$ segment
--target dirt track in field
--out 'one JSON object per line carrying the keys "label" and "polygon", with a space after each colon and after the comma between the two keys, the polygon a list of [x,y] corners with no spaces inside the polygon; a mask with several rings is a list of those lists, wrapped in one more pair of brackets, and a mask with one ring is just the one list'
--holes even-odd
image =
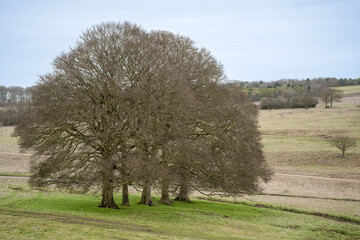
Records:
{"label": "dirt track in field", "polygon": [[19,153],[13,152],[0,152],[0,154],[8,155],[12,155],[27,156],[32,156],[32,154]]}
{"label": "dirt track in field", "polygon": [[0,214],[13,216],[20,217],[33,218],[37,218],[49,220],[64,223],[84,225],[89,226],[93,226],[105,228],[119,229],[129,231],[136,231],[149,233],[160,234],[164,233],[154,231],[145,226],[133,225],[134,224],[123,223],[105,220],[73,216],[65,215],[67,216],[52,214],[40,213],[24,211],[12,210],[4,209],[0,209]]}
{"label": "dirt track in field", "polygon": [[285,207],[279,207],[270,205],[258,204],[253,205],[253,204],[245,202],[235,202],[223,200],[207,198],[202,198],[203,200],[233,204],[238,204],[253,207],[259,208],[263,208],[292,213],[297,214],[307,215],[311,216],[315,216],[324,218],[340,222],[353,224],[356,225],[360,225],[360,220],[347,218],[347,217],[340,216],[324,213],[313,211],[309,211],[296,209]]}
{"label": "dirt track in field", "polygon": [[[312,179],[327,180],[338,181],[349,182],[360,183],[360,180],[347,179],[337,178],[323,177],[319,176],[305,175],[294,174],[280,173],[273,173],[277,176],[284,176],[293,177],[308,178]],[[0,174],[0,177],[23,178],[28,178],[30,177],[22,176],[1,176]],[[0,153],[1,155],[1,151]]]}
{"label": "dirt track in field", "polygon": [[309,178],[323,180],[341,181],[347,182],[351,182],[360,183],[360,180],[347,179],[337,178],[323,177],[319,176],[303,175],[295,174],[279,173],[275,173],[276,176],[285,176],[294,177]]}

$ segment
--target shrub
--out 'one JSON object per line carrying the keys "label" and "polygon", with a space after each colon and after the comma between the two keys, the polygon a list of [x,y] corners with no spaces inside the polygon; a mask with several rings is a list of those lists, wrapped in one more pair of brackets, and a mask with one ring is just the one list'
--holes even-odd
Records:
{"label": "shrub", "polygon": [[314,97],[308,94],[302,94],[302,95],[292,98],[289,103],[289,108],[314,108],[318,104],[318,100]]}
{"label": "shrub", "polygon": [[337,137],[332,140],[332,144],[340,150],[342,151],[342,156],[344,159],[346,151],[349,149],[356,147],[356,140],[346,136],[341,136]]}
{"label": "shrub", "polygon": [[260,104],[260,108],[263,109],[274,109],[295,108],[311,108],[316,107],[317,103],[318,105],[318,100],[314,97],[308,94],[304,94],[297,96],[293,96],[286,99],[282,97],[272,98],[267,98],[262,100]]}
{"label": "shrub", "polygon": [[260,106],[261,109],[280,109],[287,108],[288,105],[286,101],[283,97],[279,97],[275,98],[266,98],[261,101]]}

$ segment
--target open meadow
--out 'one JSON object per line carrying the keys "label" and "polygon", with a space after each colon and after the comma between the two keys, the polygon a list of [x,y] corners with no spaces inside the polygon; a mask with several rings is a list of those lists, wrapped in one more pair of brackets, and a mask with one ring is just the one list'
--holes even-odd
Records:
{"label": "open meadow", "polygon": [[[158,204],[154,207],[137,205],[139,198],[138,194],[131,195],[131,206],[118,210],[97,208],[100,198],[96,193],[83,195],[54,191],[41,191],[28,187],[26,176],[30,175],[30,153],[20,153],[16,138],[12,137],[13,127],[0,127],[0,199],[0,239],[360,239],[360,86],[341,87],[344,92],[344,98],[332,108],[326,109],[322,103],[313,109],[297,109],[261,110],[259,114],[259,122],[265,156],[274,173],[272,180],[262,186],[264,191],[257,195],[245,196],[234,199],[211,199],[217,201],[231,201],[231,203],[195,200],[193,204],[177,203],[173,206],[166,206]],[[341,158],[341,152],[330,144],[329,140],[338,135],[346,135],[357,139],[357,147],[348,151],[345,158]],[[119,202],[122,195],[117,193],[116,197]],[[199,198],[198,194],[194,193],[193,199]]]}
{"label": "open meadow", "polygon": [[[1,178],[0,218],[0,239],[7,239],[255,239],[357,239],[360,233],[360,221],[355,219],[333,216],[318,216],[314,214],[303,212],[294,213],[279,209],[269,209],[265,206],[239,202],[235,204],[195,200],[193,204],[177,202],[172,206],[156,204],[155,208],[136,204],[141,198],[137,195],[131,195],[131,207],[123,207],[119,210],[98,208],[100,197],[95,195],[83,195],[49,191],[45,192],[29,189],[24,178]],[[120,202],[120,195],[116,194],[116,200]]]}
{"label": "open meadow", "polygon": [[[251,200],[294,207],[299,208],[332,213],[343,214],[360,217],[360,86],[349,86],[339,88],[345,92],[342,101],[334,104],[333,108],[324,109],[324,104],[320,103],[317,108],[307,109],[260,110],[259,119],[260,130],[262,134],[263,149],[267,160],[275,173],[273,180],[263,186],[264,192],[271,195],[247,196]],[[341,152],[330,143],[330,139],[340,135],[350,136],[357,139],[357,147],[349,150],[345,158],[341,158]]]}

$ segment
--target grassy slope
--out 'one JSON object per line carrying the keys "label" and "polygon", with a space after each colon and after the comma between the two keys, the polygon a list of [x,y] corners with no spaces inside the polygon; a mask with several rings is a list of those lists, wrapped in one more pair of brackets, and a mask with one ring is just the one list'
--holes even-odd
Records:
{"label": "grassy slope", "polygon": [[12,137],[13,130],[14,132],[14,127],[0,127],[0,175],[29,175],[30,167],[30,158],[29,154],[19,154],[19,148],[16,137]]}
{"label": "grassy slope", "polygon": [[[16,190],[3,188],[0,200],[0,239],[29,239],[100,239],[104,238],[137,239],[332,239],[355,239],[360,233],[360,225],[348,224],[314,216],[301,215],[274,210],[241,205],[201,201],[197,201],[193,204],[177,203],[173,206],[158,205],[154,207],[148,207],[134,204],[139,200],[139,196],[131,196],[132,206],[119,209],[121,210],[104,209],[96,207],[100,201],[99,197],[55,192],[44,192],[30,191],[26,186],[17,181]],[[22,212],[8,212],[3,209],[20,210]],[[120,201],[120,196],[116,196],[117,201]],[[35,215],[30,213],[39,213]]]}
{"label": "grassy slope", "polygon": [[360,85],[356,85],[352,86],[341,87],[339,88],[343,91],[344,95],[356,93],[360,93]]}
{"label": "grassy slope", "polygon": [[[307,109],[260,110],[259,122],[263,136],[264,152],[268,162],[276,172],[350,179],[360,180],[360,86],[341,87],[345,94],[352,94],[335,104],[333,109],[325,109],[322,103],[315,109]],[[265,193],[285,195],[312,196],[316,198],[341,198],[360,199],[360,183],[283,176],[275,175],[270,183],[263,185]],[[309,199],[298,197],[264,196],[250,196],[251,200],[273,204],[277,204],[304,209],[349,215],[350,216],[360,217],[360,202],[355,202],[324,199]],[[330,138],[338,135],[346,135],[357,138],[357,147],[349,151],[345,159],[341,158],[341,152],[329,143]]]}
{"label": "grassy slope", "polygon": [[[263,138],[264,150],[268,161],[276,171],[281,172],[310,173],[313,171],[316,175],[333,176],[334,172],[326,170],[338,168],[339,172],[336,176],[339,177],[360,179],[360,175],[357,174],[360,170],[359,160],[360,156],[360,86],[341,87],[344,92],[359,93],[359,96],[355,96],[348,98],[344,98],[342,102],[334,104],[334,108],[330,109],[325,109],[322,103],[316,109],[299,109],[261,110],[259,118],[260,129],[263,134]],[[348,151],[348,156],[346,160],[339,158],[341,152],[329,143],[329,139],[339,135],[344,135],[356,138],[359,146]]]}
{"label": "grassy slope", "polygon": [[11,136],[12,132],[13,134],[13,127],[0,127],[0,152],[18,152],[19,150],[19,148],[17,144],[17,139]]}

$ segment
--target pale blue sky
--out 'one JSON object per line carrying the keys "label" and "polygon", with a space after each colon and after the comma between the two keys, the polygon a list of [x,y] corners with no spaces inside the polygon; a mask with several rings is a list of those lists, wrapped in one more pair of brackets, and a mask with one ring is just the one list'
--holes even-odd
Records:
{"label": "pale blue sky", "polygon": [[160,0],[63,0],[59,1],[31,0],[0,0],[0,85],[10,86],[14,85],[26,87],[34,85],[38,79],[38,76],[52,71],[51,62],[57,55],[73,46],[82,32],[92,25],[108,21],[129,21],[140,25],[147,30],[159,29],[181,34],[189,37],[196,41],[199,46],[208,48],[216,58],[223,63],[228,78],[246,81],[270,81],[284,78],[347,77],[356,78],[360,77],[360,0],[213,0],[184,0],[180,1]]}

